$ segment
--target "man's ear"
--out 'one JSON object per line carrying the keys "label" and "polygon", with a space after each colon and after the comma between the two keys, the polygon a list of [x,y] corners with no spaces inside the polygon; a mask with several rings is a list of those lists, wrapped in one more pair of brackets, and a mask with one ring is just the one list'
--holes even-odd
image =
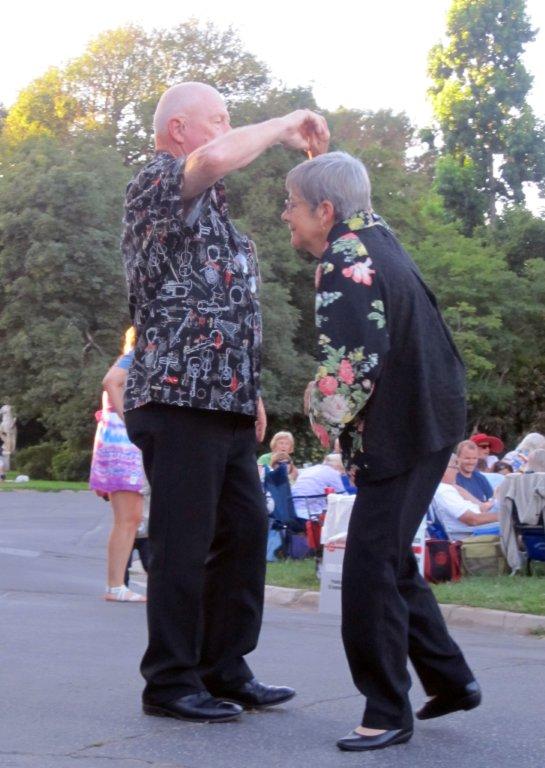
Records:
{"label": "man's ear", "polygon": [[177,116],[171,118],[168,122],[168,131],[171,139],[178,144],[183,144],[185,140],[185,136],[187,125],[187,121],[185,117],[181,116]]}

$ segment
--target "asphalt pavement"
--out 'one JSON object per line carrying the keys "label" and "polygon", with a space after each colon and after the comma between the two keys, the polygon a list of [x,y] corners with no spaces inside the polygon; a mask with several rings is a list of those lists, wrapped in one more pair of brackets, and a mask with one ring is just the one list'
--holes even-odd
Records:
{"label": "asphalt pavement", "polygon": [[[415,735],[408,744],[366,754],[339,753],[334,741],[355,726],[361,717],[363,701],[352,685],[340,642],[338,617],[290,608],[267,608],[260,644],[249,659],[258,677],[268,683],[294,685],[299,695],[283,707],[244,714],[240,721],[215,725],[193,724],[144,716],[140,707],[141,681],[137,667],[146,642],[144,605],[106,603],[102,598],[105,568],[105,545],[110,523],[110,507],[90,493],[0,492],[0,767],[21,768],[100,768],[240,768],[350,768],[362,765],[403,768],[514,768],[542,768],[545,760],[545,639],[477,629],[453,629],[484,689],[484,703],[476,710],[416,724]],[[425,699],[417,680],[411,693],[416,708]]]}

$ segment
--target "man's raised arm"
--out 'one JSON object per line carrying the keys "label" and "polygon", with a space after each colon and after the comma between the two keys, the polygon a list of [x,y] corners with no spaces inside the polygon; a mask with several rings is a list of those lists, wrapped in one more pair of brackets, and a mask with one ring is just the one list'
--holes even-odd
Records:
{"label": "man's raised arm", "polygon": [[182,195],[185,200],[192,199],[230,172],[246,166],[270,147],[279,143],[288,148],[305,151],[313,156],[327,152],[329,141],[329,132],[325,118],[311,111],[301,109],[282,117],[274,118],[262,123],[237,128],[221,135],[190,153],[186,162]]}

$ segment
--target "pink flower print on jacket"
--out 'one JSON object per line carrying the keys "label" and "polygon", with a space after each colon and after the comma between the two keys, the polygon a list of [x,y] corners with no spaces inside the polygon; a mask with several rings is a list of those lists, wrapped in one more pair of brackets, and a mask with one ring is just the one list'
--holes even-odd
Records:
{"label": "pink flower print on jacket", "polygon": [[331,375],[327,375],[318,381],[318,387],[320,391],[324,396],[328,396],[333,395],[336,391],[338,387],[338,383],[335,377]]}
{"label": "pink flower print on jacket", "polygon": [[338,376],[345,384],[350,385],[354,384],[355,376],[354,371],[352,365],[348,359],[344,358],[341,362],[339,368]]}
{"label": "pink flower print on jacket", "polygon": [[324,448],[330,448],[330,439],[329,434],[326,428],[322,425],[318,423],[314,423],[312,426],[312,430]]}
{"label": "pink flower print on jacket", "polygon": [[343,269],[342,272],[343,276],[350,278],[357,283],[363,283],[364,285],[371,286],[373,282],[372,276],[375,274],[375,270],[370,268],[372,261],[369,257],[363,262],[357,262],[354,264]]}

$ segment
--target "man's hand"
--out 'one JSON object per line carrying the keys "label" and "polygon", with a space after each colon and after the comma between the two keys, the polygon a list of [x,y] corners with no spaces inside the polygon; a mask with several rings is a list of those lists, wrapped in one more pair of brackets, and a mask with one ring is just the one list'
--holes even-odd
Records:
{"label": "man's hand", "polygon": [[273,118],[264,122],[231,130],[198,147],[187,156],[182,191],[182,197],[185,201],[193,199],[230,172],[245,167],[269,148],[280,142],[284,146],[303,151],[312,157],[328,151],[330,133],[324,118],[310,110],[298,110],[283,117]]}
{"label": "man's hand", "polygon": [[329,144],[330,135],[327,123],[323,117],[309,110],[297,110],[281,118],[283,125],[279,141],[286,147],[307,152],[312,158],[327,151]]}
{"label": "man's hand", "polygon": [[262,443],[264,439],[266,431],[267,425],[267,418],[265,409],[264,404],[262,398],[258,398],[257,402],[256,423],[256,438],[258,443]]}

